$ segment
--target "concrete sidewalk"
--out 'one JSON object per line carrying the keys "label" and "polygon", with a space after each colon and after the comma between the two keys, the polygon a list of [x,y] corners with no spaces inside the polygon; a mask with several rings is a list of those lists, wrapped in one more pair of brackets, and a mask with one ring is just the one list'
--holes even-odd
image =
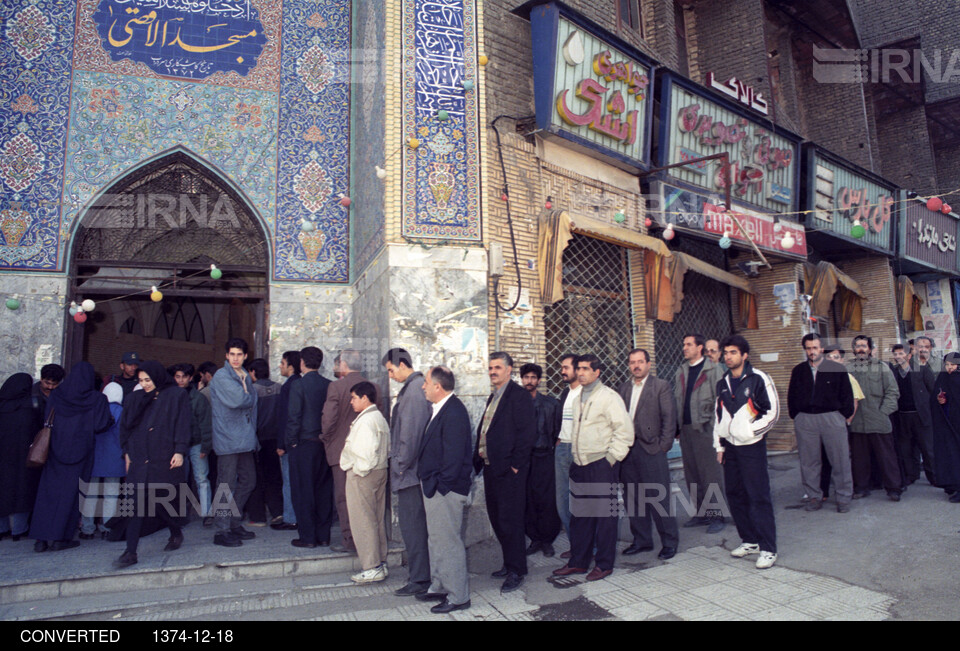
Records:
{"label": "concrete sidewalk", "polygon": [[[818,513],[784,508],[801,498],[798,463],[794,454],[770,458],[780,557],[774,569],[755,570],[754,559],[732,559],[728,552],[740,542],[732,522],[721,534],[707,535],[704,528],[681,528],[680,554],[666,563],[656,560],[656,551],[631,557],[620,556],[613,576],[587,585],[581,576],[555,581],[550,573],[564,561],[539,554],[530,557],[530,573],[520,591],[500,596],[499,581],[488,576],[502,564],[495,541],[472,546],[469,555],[473,607],[446,618],[495,620],[500,619],[955,619],[960,618],[956,589],[960,573],[955,562],[960,506],[948,503],[943,492],[920,482],[909,489],[899,504],[888,500],[882,491],[854,503],[850,514],[837,514],[832,498]],[[356,557],[296,549],[288,543],[297,533],[256,529],[257,538],[234,550],[212,546],[213,531],[194,523],[185,529],[185,545],[174,553],[161,552],[167,536],[163,530],[141,541],[140,564],[118,573],[110,568],[124,545],[91,540],[72,550],[34,554],[31,542],[0,542],[0,618],[61,617],[74,613],[95,620],[114,607],[112,618],[185,619],[437,619],[425,604],[391,595],[407,578],[397,553],[392,554],[390,576],[386,583],[360,587],[349,585]],[[79,599],[81,585],[95,598]],[[558,553],[568,546],[563,535],[557,542]]]}

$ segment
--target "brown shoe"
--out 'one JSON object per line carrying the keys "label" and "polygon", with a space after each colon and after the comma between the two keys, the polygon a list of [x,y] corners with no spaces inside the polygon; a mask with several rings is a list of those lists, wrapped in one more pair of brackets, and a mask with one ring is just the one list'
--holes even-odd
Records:
{"label": "brown shoe", "polygon": [[569,551],[563,551],[559,556],[559,558],[563,559],[567,559],[571,558],[571,552]]}
{"label": "brown shoe", "polygon": [[569,565],[566,565],[561,568],[559,568],[553,571],[553,575],[558,576],[567,576],[577,574],[585,574],[589,571],[587,569],[581,568],[570,567]]}
{"label": "brown shoe", "polygon": [[603,570],[598,567],[594,567],[592,571],[586,576],[586,581],[595,581],[603,579],[612,574],[613,570]]}

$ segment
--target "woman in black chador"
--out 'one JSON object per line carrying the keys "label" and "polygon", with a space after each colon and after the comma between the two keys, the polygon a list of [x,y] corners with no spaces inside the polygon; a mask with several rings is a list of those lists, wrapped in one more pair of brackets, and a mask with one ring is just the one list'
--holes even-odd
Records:
{"label": "woman in black chador", "polygon": [[950,501],[956,503],[960,502],[960,369],[960,353],[949,353],[944,360],[944,370],[938,375],[931,396],[931,407],[933,419],[934,449],[934,476],[939,484],[950,496]]}
{"label": "woman in black chador", "polygon": [[[169,528],[170,537],[164,551],[174,551],[182,545],[181,519],[166,509],[176,510],[179,504],[175,491],[185,480],[183,462],[189,450],[191,437],[191,414],[188,394],[175,383],[158,361],[147,361],[139,366],[139,380],[142,391],[134,391],[124,401],[120,425],[120,443],[125,455],[127,466],[126,483],[136,485],[137,504],[135,516],[131,518],[126,527],[126,550],[114,564],[121,568],[138,563],[137,551],[142,523],[145,517],[156,516]],[[175,493],[173,500],[167,497],[172,489]]]}
{"label": "woman in black chador", "polygon": [[79,502],[80,482],[89,482],[94,459],[95,435],[110,428],[113,422],[106,397],[97,390],[94,367],[86,362],[78,362],[71,370],[61,385],[51,393],[47,401],[46,417],[52,420],[49,455],[43,469],[31,520],[29,537],[36,540],[35,551],[40,552],[68,549],[80,545],[75,539],[80,517]]}
{"label": "woman in black chador", "polygon": [[33,378],[25,373],[17,373],[8,378],[0,389],[0,420],[4,424],[0,428],[0,539],[10,536],[16,541],[27,533],[29,517],[34,505],[40,470],[26,467],[26,459],[31,443],[43,424],[38,399],[32,395]]}

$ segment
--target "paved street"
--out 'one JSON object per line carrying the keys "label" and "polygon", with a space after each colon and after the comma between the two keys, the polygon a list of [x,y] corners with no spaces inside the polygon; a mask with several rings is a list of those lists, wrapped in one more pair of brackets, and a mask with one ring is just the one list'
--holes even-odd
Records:
{"label": "paved street", "polygon": [[[316,555],[280,561],[288,535],[258,530],[258,545],[245,546],[243,558],[211,545],[195,523],[185,531],[196,543],[168,556],[159,553],[165,534],[145,538],[142,557],[150,560],[145,568],[128,570],[123,578],[107,579],[95,595],[70,596],[70,582],[61,583],[60,598],[22,600],[0,604],[0,618],[59,618],[107,620],[213,620],[224,621],[292,619],[341,620],[580,620],[613,619],[636,620],[808,620],[957,619],[960,615],[955,586],[960,575],[955,562],[960,508],[947,502],[942,492],[921,482],[908,490],[900,504],[888,501],[881,491],[855,503],[851,514],[838,514],[831,500],[817,513],[783,508],[799,498],[799,474],[795,455],[770,458],[781,555],[775,568],[757,571],[751,559],[733,559],[728,552],[739,542],[732,523],[719,535],[706,535],[704,528],[681,529],[681,552],[669,562],[659,562],[653,553],[619,558],[615,574],[601,582],[585,583],[582,576],[554,581],[550,574],[563,561],[532,555],[530,573],[520,591],[501,596],[498,581],[488,574],[499,567],[499,549],[494,542],[479,544],[470,549],[472,608],[443,617],[430,614],[430,605],[392,595],[405,582],[406,570],[394,564],[387,582],[361,588],[349,583],[349,565],[322,575],[301,573]],[[9,585],[12,574],[25,581],[24,568],[56,557],[31,553],[25,543],[17,543],[19,562],[0,567],[0,581]],[[81,550],[86,566],[109,560],[120,550],[117,544],[85,543]],[[213,570],[200,556],[215,558],[234,573],[235,579],[197,579],[197,585],[187,585],[194,573]],[[65,575],[70,572],[71,553],[81,554],[71,549],[55,558]],[[15,546],[7,541],[0,544],[7,560]],[[170,578],[170,585],[156,588],[158,576]],[[282,565],[285,569],[271,574],[261,570]],[[558,552],[568,546],[563,536],[557,543]]]}

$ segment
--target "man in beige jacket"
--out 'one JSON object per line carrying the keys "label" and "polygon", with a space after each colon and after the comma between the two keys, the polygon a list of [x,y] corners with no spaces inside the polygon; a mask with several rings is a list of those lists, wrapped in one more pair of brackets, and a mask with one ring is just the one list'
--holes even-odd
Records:
{"label": "man in beige jacket", "polygon": [[354,533],[354,539],[363,571],[351,577],[354,582],[360,584],[382,581],[387,578],[387,557],[388,545],[384,522],[389,446],[389,426],[376,405],[376,387],[367,380],[352,386],[350,404],[357,415],[350,428],[340,459],[340,467],[346,474],[346,492],[347,506]]}
{"label": "man in beige jacket", "polygon": [[[573,421],[572,444],[573,463],[570,469],[571,507],[570,537],[571,541],[571,556],[567,565],[553,572],[558,576],[586,573],[595,549],[596,565],[586,578],[587,582],[602,579],[612,573],[616,552],[618,512],[616,487],[619,481],[619,465],[628,453],[634,441],[634,428],[620,394],[598,381],[604,366],[595,355],[584,355],[579,358],[577,372],[579,382],[582,388],[579,400],[573,404]],[[601,493],[599,486],[608,487]]]}

